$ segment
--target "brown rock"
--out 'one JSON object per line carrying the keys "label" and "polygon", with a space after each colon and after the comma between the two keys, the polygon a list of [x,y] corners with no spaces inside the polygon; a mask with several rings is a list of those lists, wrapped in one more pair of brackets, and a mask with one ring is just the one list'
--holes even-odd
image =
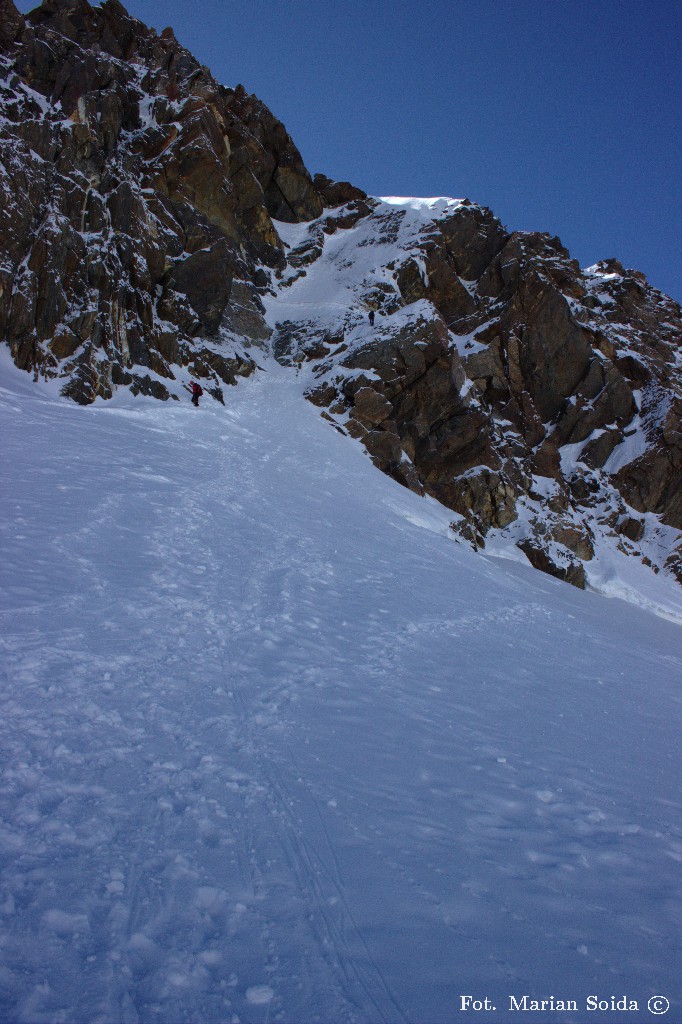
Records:
{"label": "brown rock", "polygon": [[346,429],[349,435],[355,439],[362,440],[367,436],[368,431],[366,427],[352,417],[346,422]]}
{"label": "brown rock", "polygon": [[448,324],[454,324],[475,311],[476,304],[453,270],[452,261],[446,249],[430,245],[425,253],[426,264],[424,269],[415,258],[410,258],[399,268],[396,280],[403,299],[409,304],[423,298],[432,302],[445,319]]}
{"label": "brown rock", "polygon": [[170,283],[174,289],[186,295],[190,302],[207,334],[215,334],[218,330],[226,307],[230,299],[235,259],[228,245],[223,239],[207,250],[202,250],[175,264],[169,278]]}
{"label": "brown rock", "polygon": [[63,329],[53,338],[48,347],[58,360],[62,360],[73,356],[81,344],[81,339],[74,334]]}
{"label": "brown rock", "polygon": [[566,396],[572,394],[585,374],[591,358],[591,351],[587,333],[572,320],[569,308],[563,297],[535,276],[520,285],[519,301],[526,311],[526,325],[521,332],[520,347],[520,374],[543,423],[555,417],[562,409]]}
{"label": "brown rock", "polygon": [[354,405],[353,412],[354,417],[367,426],[379,424],[393,414],[393,408],[390,402],[374,388],[365,386],[358,389],[353,396]]}
{"label": "brown rock", "polygon": [[614,429],[604,430],[594,439],[585,446],[581,453],[581,461],[591,468],[602,468],[617,445],[621,443],[623,439],[623,432],[615,427]]}
{"label": "brown rock", "polygon": [[322,174],[316,174],[313,179],[314,187],[321,198],[325,208],[336,208],[357,201],[364,201],[368,198],[366,193],[347,182],[336,182]]}
{"label": "brown rock", "polygon": [[306,390],[305,397],[313,404],[322,408],[327,408],[333,404],[338,398],[338,390],[333,384],[326,382]]}
{"label": "brown rock", "polygon": [[615,527],[616,532],[626,537],[635,543],[640,541],[644,535],[645,529],[645,524],[643,520],[627,514],[621,517],[617,522]]}
{"label": "brown rock", "polygon": [[383,430],[374,429],[366,432],[362,439],[367,451],[382,468],[396,464],[400,462],[402,455],[401,441],[397,434]]}
{"label": "brown rock", "polygon": [[532,472],[538,476],[552,478],[557,480],[561,479],[561,467],[559,450],[554,442],[550,439],[546,439],[533,450],[531,457],[531,466]]}
{"label": "brown rock", "polygon": [[559,522],[550,526],[549,534],[556,542],[562,545],[575,554],[582,561],[590,561],[594,555],[592,539],[587,531],[574,523],[565,523]]}
{"label": "brown rock", "polygon": [[487,209],[464,202],[446,220],[439,222],[439,228],[445,242],[447,250],[452,260],[455,273],[466,280],[478,279],[504,245],[509,235],[499,220]]}
{"label": "brown rock", "polygon": [[471,472],[457,481],[451,487],[452,496],[447,505],[474,522],[478,531],[484,536],[490,528],[504,528],[517,518],[516,507],[516,493],[514,488],[506,478],[499,472],[483,467],[477,471]]}
{"label": "brown rock", "polygon": [[584,589],[586,580],[584,567],[580,561],[569,557],[559,560],[556,555],[552,556],[548,550],[536,541],[527,540],[519,542],[518,546],[526,555],[531,565],[543,572],[547,573],[580,589]]}

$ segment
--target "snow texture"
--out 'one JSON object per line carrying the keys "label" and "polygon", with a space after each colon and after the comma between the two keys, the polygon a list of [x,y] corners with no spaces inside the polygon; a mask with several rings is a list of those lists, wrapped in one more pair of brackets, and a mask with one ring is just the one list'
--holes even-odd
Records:
{"label": "snow texture", "polygon": [[[357,444],[333,430],[303,398],[307,372],[274,366],[227,391],[226,404],[161,403],[119,392],[112,401],[79,408],[14,369],[4,353],[0,393],[2,537],[0,739],[0,1020],[28,1024],[283,1022],[337,1024],[527,1019],[509,1008],[509,995],[577,1000],[580,1011],[533,1014],[535,1021],[583,1022],[588,995],[637,999],[628,1021],[648,1021],[647,999],[665,994],[673,1005],[668,1019],[681,1020],[680,626],[632,605],[576,590],[521,564],[475,554],[452,540],[449,511],[400,487],[375,469]],[[461,1013],[460,999],[490,997],[496,1013]],[[589,1021],[615,1021],[615,1014],[595,1011]]]}

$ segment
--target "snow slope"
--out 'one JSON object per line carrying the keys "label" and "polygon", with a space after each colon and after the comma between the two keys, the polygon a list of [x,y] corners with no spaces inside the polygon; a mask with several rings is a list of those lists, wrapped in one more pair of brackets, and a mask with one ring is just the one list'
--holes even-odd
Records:
{"label": "snow slope", "polygon": [[[316,221],[294,224],[275,221],[277,233],[288,248],[288,265],[272,296],[264,296],[267,319],[273,329],[279,323],[288,321],[306,324],[317,333],[344,331],[344,342],[350,347],[367,340],[367,301],[371,298],[373,307],[387,303],[402,307],[402,299],[397,301],[394,269],[397,262],[409,257],[420,263],[425,274],[424,257],[419,247],[433,230],[438,220],[451,215],[461,201],[454,199],[419,199],[385,198],[372,200],[372,213],[349,228],[343,228],[329,235],[322,229],[329,211]],[[299,266],[303,256],[304,272]]]}
{"label": "snow slope", "polygon": [[[110,402],[82,409],[32,384],[4,360],[0,392],[2,539],[2,632],[0,830],[0,1018],[5,1022],[194,1022],[380,1022],[515,1021],[530,1016],[509,1010],[509,995],[577,1000],[580,1011],[529,1013],[535,1021],[614,1021],[615,1013],[583,1012],[587,996],[629,996],[639,1007],[623,1019],[648,1021],[647,1000],[655,994],[671,999],[670,1019],[681,1019],[680,627],[633,606],[575,590],[526,566],[474,554],[450,539],[448,511],[379,474],[355,442],[336,433],[302,397],[306,376],[274,365],[226,393],[227,407],[135,399],[122,391]],[[468,994],[493,1000],[497,1012],[461,1013],[460,998]]]}

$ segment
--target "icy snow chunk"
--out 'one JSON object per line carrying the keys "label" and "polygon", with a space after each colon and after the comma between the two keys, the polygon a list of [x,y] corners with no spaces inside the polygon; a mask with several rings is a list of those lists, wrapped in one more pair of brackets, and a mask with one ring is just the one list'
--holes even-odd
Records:
{"label": "icy snow chunk", "polygon": [[464,200],[447,197],[406,197],[383,196],[378,197],[380,201],[389,205],[404,206],[417,211],[426,211],[430,213],[439,213],[450,212],[455,208],[461,205]]}
{"label": "icy snow chunk", "polygon": [[536,792],[537,799],[543,803],[548,803],[552,802],[555,798],[555,794],[550,790],[541,790]]}
{"label": "icy snow chunk", "polygon": [[532,490],[533,494],[545,498],[549,498],[556,494],[559,490],[559,486],[556,480],[552,478],[533,475]]}
{"label": "icy snow chunk", "polygon": [[246,998],[249,1003],[253,1005],[264,1005],[269,1003],[274,996],[274,991],[269,985],[257,985],[247,989],[246,994]]}

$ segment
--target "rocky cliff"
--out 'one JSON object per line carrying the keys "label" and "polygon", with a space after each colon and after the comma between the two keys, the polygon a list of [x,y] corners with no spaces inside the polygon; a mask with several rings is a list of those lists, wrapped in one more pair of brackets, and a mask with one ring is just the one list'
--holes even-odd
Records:
{"label": "rocky cliff", "polygon": [[379,200],[320,175],[312,179],[286,130],[256,97],[219,85],[166,28],[160,35],[131,18],[117,0],[93,8],[84,0],[48,0],[24,19],[9,0],[0,0],[0,332],[19,368],[63,380],[64,393],[85,404],[122,386],[161,398],[177,397],[177,385],[195,377],[220,401],[223,385],[255,370],[259,348],[306,372],[308,397],[336,427],[360,441],[378,467],[417,492],[429,494],[453,510],[453,529],[476,547],[513,543],[534,565],[580,586],[596,579],[605,546],[682,579],[680,538],[682,529],[682,312],[677,304],[613,259],[582,271],[556,237],[507,230],[491,212],[466,200]]}
{"label": "rocky cliff", "polygon": [[188,367],[219,394],[220,384],[254,367],[246,349],[269,338],[258,290],[268,279],[262,268],[284,266],[284,254],[271,217],[285,221],[316,217],[323,210],[321,200],[286,130],[259,100],[239,88],[226,90],[177,41],[169,28],[158,34],[130,17],[117,0],[93,8],[86,0],[48,0],[24,19],[9,0],[0,0],[0,101],[2,105],[0,223],[3,248],[0,270],[0,335],[7,340],[17,365],[39,374],[66,377],[65,392],[81,403],[108,396],[120,384],[165,398],[164,380],[175,376],[175,367]]}
{"label": "rocky cliff", "polygon": [[[500,535],[515,541],[533,564],[581,587],[600,542],[609,536],[621,550],[680,576],[680,533],[682,526],[682,352],[682,312],[679,306],[613,259],[582,271],[556,237],[534,233],[509,233],[489,211],[464,200],[365,200],[355,200],[295,233],[281,292],[273,312],[288,317],[277,325],[275,347],[295,359],[313,356],[316,379],[308,394],[339,426],[362,441],[377,465],[409,487],[432,495],[459,514],[453,526],[478,548]],[[331,304],[319,303],[320,277],[328,282]]]}

